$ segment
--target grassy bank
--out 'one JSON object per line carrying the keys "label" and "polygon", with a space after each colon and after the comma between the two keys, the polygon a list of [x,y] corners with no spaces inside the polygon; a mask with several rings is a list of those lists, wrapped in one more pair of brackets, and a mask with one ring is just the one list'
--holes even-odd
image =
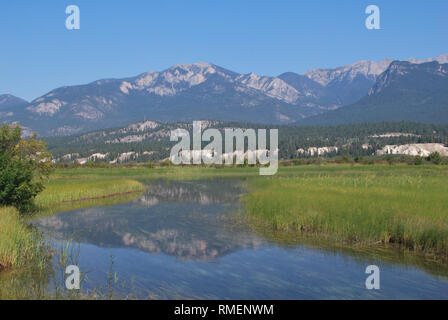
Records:
{"label": "grassy bank", "polygon": [[49,181],[45,186],[44,191],[37,196],[35,202],[39,210],[38,215],[46,215],[69,210],[104,204],[106,202],[116,203],[114,199],[124,199],[129,201],[136,197],[141,192],[145,190],[146,186],[142,183],[136,180],[137,177],[131,177],[121,172],[115,176],[90,172],[91,169],[78,169],[68,173],[66,170],[58,170],[51,176]]}
{"label": "grassy bank", "polygon": [[57,180],[79,180],[86,179],[90,180],[125,179],[129,179],[148,180],[164,178],[169,179],[196,179],[212,177],[224,177],[247,176],[257,176],[259,172],[259,168],[255,167],[226,167],[222,166],[216,167],[194,166],[180,166],[162,167],[148,168],[142,165],[129,167],[95,168],[86,167],[78,168],[56,169],[51,178],[52,181]]}
{"label": "grassy bank", "polygon": [[43,254],[43,247],[40,234],[30,228],[24,223],[23,219],[14,208],[0,208],[0,269],[13,268],[19,268],[24,266],[29,263],[40,263],[44,257]]}
{"label": "grassy bank", "polygon": [[447,182],[448,170],[444,167],[392,167],[381,166],[359,167],[332,167],[323,167],[313,174],[303,174],[299,176],[285,177],[279,176],[266,179],[254,179],[249,182],[249,192],[243,199],[250,220],[255,223],[262,224],[274,230],[296,231],[320,234],[336,240],[361,243],[397,243],[408,248],[448,255],[448,186]]}
{"label": "grassy bank", "polygon": [[[73,175],[62,177],[56,173],[46,185],[45,190],[36,198],[35,202],[39,209],[38,215],[43,215],[56,213],[60,211],[81,208],[103,204],[106,204],[103,200],[107,198],[108,202],[114,203],[122,201],[130,201],[137,194],[145,189],[145,185],[135,180],[122,177],[102,177],[98,176],[82,177],[73,177]],[[0,269],[19,268],[41,260],[42,250],[42,241],[39,233],[31,229],[26,223],[26,219],[36,215],[26,216],[21,216],[14,208],[4,207],[0,209]]]}
{"label": "grassy bank", "polygon": [[115,196],[121,195],[134,192],[142,191],[146,188],[143,184],[137,181],[129,179],[108,179],[88,180],[51,180],[47,185],[45,189],[36,199],[36,204],[41,208],[47,208],[51,206],[58,205],[67,202],[83,201]]}

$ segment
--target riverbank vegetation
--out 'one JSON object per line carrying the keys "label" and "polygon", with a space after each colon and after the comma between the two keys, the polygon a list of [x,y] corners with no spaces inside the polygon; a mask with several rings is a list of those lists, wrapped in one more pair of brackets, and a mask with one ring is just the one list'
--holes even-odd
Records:
{"label": "riverbank vegetation", "polygon": [[47,180],[52,169],[51,156],[46,150],[46,146],[44,142],[37,139],[36,134],[24,140],[21,135],[22,133],[20,126],[11,126],[5,125],[0,127],[0,206],[13,206],[23,213],[34,210],[34,197],[44,189],[44,184]]}
{"label": "riverbank vegetation", "polygon": [[325,169],[311,174],[304,171],[302,175],[286,177],[281,175],[265,179],[253,179],[248,184],[248,192],[243,198],[248,217],[254,223],[263,225],[275,231],[310,233],[317,234],[340,241],[370,244],[390,243],[397,244],[410,249],[436,253],[442,256],[448,256],[448,183],[448,169],[444,166],[350,166],[330,166]]}
{"label": "riverbank vegetation", "polygon": [[98,200],[115,197],[122,197],[128,195],[135,197],[146,188],[142,183],[131,179],[90,179],[81,179],[77,180],[67,179],[51,179],[46,186],[45,190],[37,196],[35,202],[39,210],[37,214],[40,214],[52,212],[53,213],[64,207],[69,207],[73,210],[84,206],[85,202],[94,202]]}
{"label": "riverbank vegetation", "polygon": [[43,247],[41,235],[31,228],[27,226],[23,219],[15,208],[9,207],[0,208],[0,270],[10,268],[19,268],[31,263],[39,264],[45,260],[44,248]]}

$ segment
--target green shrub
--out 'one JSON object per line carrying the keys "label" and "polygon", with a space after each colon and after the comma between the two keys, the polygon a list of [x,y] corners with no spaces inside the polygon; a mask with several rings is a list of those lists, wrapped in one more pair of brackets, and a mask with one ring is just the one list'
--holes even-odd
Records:
{"label": "green shrub", "polygon": [[346,154],[344,155],[340,158],[340,161],[343,163],[348,163],[352,162],[352,158],[348,155]]}
{"label": "green shrub", "polygon": [[414,159],[414,164],[417,165],[422,165],[424,161],[424,158],[419,156],[415,156]]}
{"label": "green shrub", "polygon": [[369,157],[369,158],[362,160],[362,164],[367,165],[373,165],[375,163],[373,158]]}
{"label": "green shrub", "polygon": [[162,167],[171,167],[173,166],[172,162],[168,159],[165,160],[160,162],[159,161],[159,166]]}
{"label": "green shrub", "polygon": [[440,164],[442,162],[442,158],[440,154],[438,152],[434,152],[432,153],[428,156],[427,160],[435,164]]}
{"label": "green shrub", "polygon": [[147,161],[144,166],[147,168],[151,169],[155,167],[155,164],[153,162],[149,161]]}
{"label": "green shrub", "polygon": [[51,160],[51,156],[46,150],[45,144],[41,141],[36,139],[35,135],[26,139],[21,138],[21,127],[14,127],[7,125],[0,127],[0,206],[14,206],[22,212],[30,211],[34,208],[33,201],[37,194],[44,189],[43,183],[48,177],[52,169]]}
{"label": "green shrub", "polygon": [[304,160],[302,159],[293,159],[292,161],[293,165],[298,166],[298,165],[302,165],[304,164]]}

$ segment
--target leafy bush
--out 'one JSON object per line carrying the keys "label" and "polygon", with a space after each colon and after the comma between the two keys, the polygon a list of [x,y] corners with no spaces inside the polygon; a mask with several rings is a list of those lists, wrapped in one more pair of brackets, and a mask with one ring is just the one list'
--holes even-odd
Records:
{"label": "leafy bush", "polygon": [[22,212],[30,211],[34,208],[33,201],[37,194],[44,189],[43,181],[47,179],[51,169],[51,156],[46,150],[45,144],[41,141],[36,139],[36,134],[24,140],[21,136],[21,128],[5,125],[0,128],[0,206],[14,206]]}
{"label": "leafy bush", "polygon": [[351,155],[345,154],[340,158],[340,161],[343,163],[348,163],[352,162],[352,158],[349,156]]}
{"label": "leafy bush", "polygon": [[151,169],[155,167],[155,165],[152,161],[148,161],[145,163],[145,167]]}
{"label": "leafy bush", "polygon": [[161,167],[169,167],[173,166],[173,165],[169,159],[167,159],[165,160],[160,162],[159,165]]}
{"label": "leafy bush", "polygon": [[440,164],[442,162],[442,158],[440,154],[438,152],[434,152],[432,153],[428,156],[427,160],[435,164]]}
{"label": "leafy bush", "polygon": [[362,160],[362,164],[367,165],[373,165],[375,162],[373,158],[366,158]]}
{"label": "leafy bush", "polygon": [[419,156],[415,156],[414,159],[414,164],[417,165],[422,165],[424,161],[424,158]]}
{"label": "leafy bush", "polygon": [[109,168],[111,167],[109,163],[107,163],[104,161],[95,161],[89,160],[83,165],[89,168]]}
{"label": "leafy bush", "polygon": [[354,161],[355,163],[359,163],[363,161],[363,157],[358,155],[359,156],[355,156]]}

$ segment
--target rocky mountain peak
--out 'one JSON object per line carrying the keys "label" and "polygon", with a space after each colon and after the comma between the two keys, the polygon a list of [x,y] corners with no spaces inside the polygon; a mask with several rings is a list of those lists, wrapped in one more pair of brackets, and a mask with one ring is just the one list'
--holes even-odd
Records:
{"label": "rocky mountain peak", "polygon": [[26,105],[28,102],[22,99],[17,97],[10,94],[1,94],[0,97],[0,109],[3,108],[7,108],[21,106]]}
{"label": "rocky mountain peak", "polygon": [[[371,96],[379,93],[395,84],[399,84],[404,77],[407,77],[407,83],[410,84],[421,87],[428,85],[428,82],[426,84],[422,83],[419,85],[414,85],[414,82],[421,82],[424,77],[429,77],[428,81],[432,81],[436,78],[443,79],[448,79],[448,64],[439,63],[436,59],[432,59],[428,62],[413,63],[408,61],[396,61],[392,62],[387,70],[379,76],[375,85],[369,90],[368,95]],[[434,86],[430,89],[437,89]],[[441,61],[445,61],[442,58]]]}
{"label": "rocky mountain peak", "polygon": [[448,63],[448,54],[444,54],[437,56],[434,58],[420,59],[420,60],[412,58],[412,57],[407,60],[408,61],[412,63],[420,64],[423,63],[436,61],[441,64]]}
{"label": "rocky mountain peak", "polygon": [[171,67],[167,70],[174,71],[180,71],[182,70],[187,72],[202,73],[212,73],[216,72],[216,66],[210,63],[206,62],[196,62],[198,63],[193,63],[189,64],[187,63],[177,64]]}
{"label": "rocky mountain peak", "polygon": [[332,69],[313,69],[308,71],[302,74],[310,79],[324,86],[330,85],[334,82],[349,81],[353,81],[357,76],[361,75],[374,81],[378,75],[385,71],[393,60],[391,59],[384,59],[378,62],[361,60],[350,65],[336,68]]}

